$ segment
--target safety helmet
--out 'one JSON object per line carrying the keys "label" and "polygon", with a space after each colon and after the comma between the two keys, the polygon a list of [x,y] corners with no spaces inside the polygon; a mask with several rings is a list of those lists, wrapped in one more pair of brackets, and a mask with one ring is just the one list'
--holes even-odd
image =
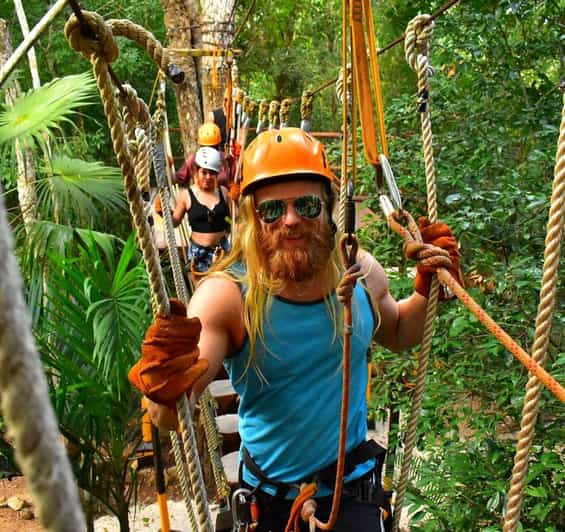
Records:
{"label": "safety helmet", "polygon": [[215,123],[209,122],[201,125],[198,131],[198,144],[201,146],[216,146],[220,144],[221,140],[221,133],[219,127]]}
{"label": "safety helmet", "polygon": [[331,172],[323,145],[302,129],[290,128],[275,129],[262,132],[249,146],[243,155],[241,194],[248,194],[259,185],[277,181],[289,177],[300,175],[312,179],[317,179],[330,184],[338,181],[336,176]]}
{"label": "safety helmet", "polygon": [[196,153],[195,160],[195,164],[200,168],[207,169],[219,173],[221,168],[221,157],[219,151],[213,148],[209,147],[200,147]]}

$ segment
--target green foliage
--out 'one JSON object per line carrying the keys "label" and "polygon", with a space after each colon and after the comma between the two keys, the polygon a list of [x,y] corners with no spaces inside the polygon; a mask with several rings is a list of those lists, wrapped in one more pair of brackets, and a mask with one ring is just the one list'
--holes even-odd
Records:
{"label": "green foliage", "polygon": [[86,73],[73,75],[51,81],[38,89],[29,91],[16,99],[13,106],[4,108],[0,115],[0,144],[17,139],[25,145],[44,144],[46,136],[52,136],[55,130],[59,130],[62,122],[73,124],[69,117],[77,108],[92,103],[95,85],[91,74]]}
{"label": "green foliage", "polygon": [[83,226],[91,226],[100,218],[101,211],[105,211],[115,214],[125,210],[126,204],[125,197],[123,193],[123,182],[120,171],[114,167],[108,167],[99,162],[91,162],[70,158],[64,155],[55,155],[43,168],[46,178],[37,182],[38,199],[42,212],[52,214],[59,222],[70,224],[78,223]]}
{"label": "green foliage", "polygon": [[133,450],[137,428],[135,421],[139,415],[139,397],[127,380],[127,372],[137,358],[142,333],[150,321],[149,295],[145,271],[139,257],[135,252],[135,240],[132,235],[125,244],[117,246],[115,240],[85,234],[75,253],[70,248],[65,255],[50,254],[45,308],[35,328],[35,332],[47,373],[52,398],[62,433],[70,444],[71,458],[79,484],[118,517],[123,526],[127,521],[128,507],[135,490],[135,478],[128,461]]}

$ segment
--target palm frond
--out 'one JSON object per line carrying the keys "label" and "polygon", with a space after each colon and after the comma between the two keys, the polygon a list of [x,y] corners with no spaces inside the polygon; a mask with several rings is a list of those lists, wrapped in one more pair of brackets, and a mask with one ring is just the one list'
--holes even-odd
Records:
{"label": "palm frond", "polygon": [[43,144],[43,135],[52,135],[53,131],[59,129],[62,123],[72,123],[70,116],[77,108],[94,103],[95,85],[92,75],[88,73],[68,76],[54,80],[39,88],[31,90],[16,99],[12,107],[8,107],[0,112],[0,144],[17,139],[30,145],[37,144]]}
{"label": "palm frond", "polygon": [[115,212],[125,209],[126,204],[120,171],[115,167],[106,166],[99,162],[89,162],[68,157],[64,155],[56,155],[52,159],[49,167],[43,168],[47,177],[37,182],[37,189],[39,205],[45,214],[56,212],[57,219],[61,222],[89,226],[101,218],[100,213],[101,209]]}

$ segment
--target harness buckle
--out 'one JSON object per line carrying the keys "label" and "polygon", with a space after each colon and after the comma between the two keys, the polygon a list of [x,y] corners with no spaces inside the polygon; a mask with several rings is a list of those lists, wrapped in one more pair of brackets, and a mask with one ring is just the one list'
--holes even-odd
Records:
{"label": "harness buckle", "polygon": [[244,488],[240,488],[232,494],[232,502],[233,532],[246,532],[256,530],[258,526],[259,512],[259,507],[257,499],[249,489]]}

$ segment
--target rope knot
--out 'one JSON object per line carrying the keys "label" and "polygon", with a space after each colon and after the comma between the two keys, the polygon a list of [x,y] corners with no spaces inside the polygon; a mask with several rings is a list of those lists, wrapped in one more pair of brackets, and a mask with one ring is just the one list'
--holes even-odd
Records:
{"label": "rope knot", "polygon": [[72,48],[89,60],[94,55],[103,58],[106,63],[110,64],[118,58],[119,54],[119,50],[110,27],[106,24],[102,16],[94,12],[86,11],[81,11],[88,27],[85,27],[73,13],[65,24],[64,33]]}
{"label": "rope knot", "polygon": [[434,27],[434,23],[429,14],[421,14],[413,18],[408,24],[405,34],[405,57],[411,68],[416,71],[418,66],[417,61],[417,54],[421,54],[427,57],[429,54],[429,40]]}

